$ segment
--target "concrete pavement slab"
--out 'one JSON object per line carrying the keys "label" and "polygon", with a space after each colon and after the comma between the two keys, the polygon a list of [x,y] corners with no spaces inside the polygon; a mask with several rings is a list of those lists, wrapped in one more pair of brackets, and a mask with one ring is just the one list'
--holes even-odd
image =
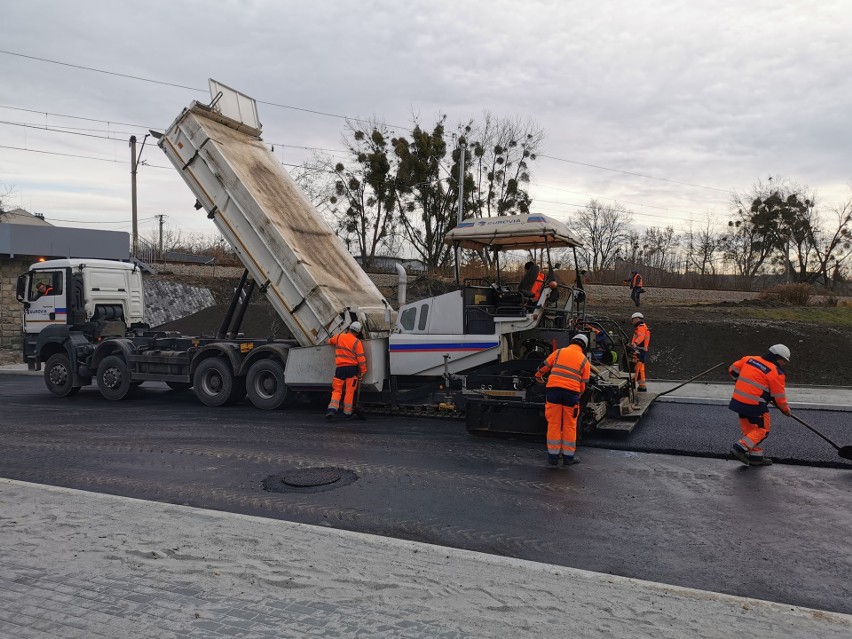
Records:
{"label": "concrete pavement slab", "polygon": [[0,637],[414,637],[512,637],[569,635],[575,637],[738,638],[742,636],[844,638],[852,635],[852,616],[455,549],[328,528],[0,479]]}

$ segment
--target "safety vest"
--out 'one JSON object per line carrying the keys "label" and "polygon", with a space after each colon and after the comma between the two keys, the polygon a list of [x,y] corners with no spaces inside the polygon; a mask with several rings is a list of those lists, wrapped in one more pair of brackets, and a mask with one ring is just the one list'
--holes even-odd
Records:
{"label": "safety vest", "polygon": [[781,410],[788,410],[785,387],[785,374],[775,363],[758,356],[745,356],[730,366],[728,372],[736,381],[731,401],[729,407],[733,410],[746,414],[758,408],[760,412],[766,412],[768,401],[773,400]]}
{"label": "safety vest", "polygon": [[352,332],[347,332],[334,336],[329,339],[328,343],[335,345],[335,363],[336,367],[349,366],[359,366],[360,375],[365,375],[367,370],[365,355],[362,342]]}
{"label": "safety vest", "polygon": [[636,273],[633,277],[630,286],[631,289],[636,288],[642,288],[643,284],[643,279],[640,273]]}
{"label": "safety vest", "polygon": [[634,327],[634,332],[631,343],[640,350],[648,352],[651,334],[649,327],[642,321]]}
{"label": "safety vest", "polygon": [[533,299],[537,301],[543,289],[546,277],[545,273],[540,272],[537,277],[531,288],[532,295]]}
{"label": "safety vest", "polygon": [[549,373],[547,388],[561,388],[580,393],[584,392],[590,376],[590,364],[582,348],[577,344],[572,344],[567,347],[555,350],[539,368],[536,373],[536,378],[540,378]]}

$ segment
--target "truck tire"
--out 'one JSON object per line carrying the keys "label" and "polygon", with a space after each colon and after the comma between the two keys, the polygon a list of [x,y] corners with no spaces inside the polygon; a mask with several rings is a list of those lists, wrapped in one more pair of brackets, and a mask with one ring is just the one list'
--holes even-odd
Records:
{"label": "truck tire", "polygon": [[107,399],[113,401],[119,401],[125,399],[133,389],[130,372],[126,363],[121,356],[111,355],[104,358],[97,367],[97,386],[102,395]]}
{"label": "truck tire", "polygon": [[201,362],[193,374],[193,384],[196,396],[205,405],[215,407],[233,404],[243,399],[246,393],[245,379],[234,377],[229,364],[224,358],[212,357]]}
{"label": "truck tire", "polygon": [[275,359],[261,359],[254,363],[250,368],[246,377],[246,386],[249,399],[254,406],[263,410],[275,410],[288,403],[293,396],[285,384],[284,369],[281,363]]}
{"label": "truck tire", "polygon": [[68,356],[63,353],[56,353],[47,360],[44,371],[44,381],[48,390],[55,395],[61,397],[68,397],[74,395],[79,391],[79,387],[73,387],[73,374]]}
{"label": "truck tire", "polygon": [[167,381],[166,383],[169,388],[175,391],[184,391],[188,390],[193,387],[191,382],[183,382]]}

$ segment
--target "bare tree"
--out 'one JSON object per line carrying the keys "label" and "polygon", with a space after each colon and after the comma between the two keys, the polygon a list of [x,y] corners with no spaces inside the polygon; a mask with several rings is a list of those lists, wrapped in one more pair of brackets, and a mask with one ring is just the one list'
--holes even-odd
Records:
{"label": "bare tree", "polygon": [[461,132],[468,144],[471,156],[470,169],[473,180],[473,192],[471,196],[473,214],[478,217],[488,217],[521,213],[528,213],[531,200],[525,186],[530,181],[530,164],[534,161],[544,139],[544,131],[533,120],[498,118],[486,110],[480,125],[468,124]]}
{"label": "bare tree", "polygon": [[14,188],[10,186],[6,185],[4,186],[0,186],[0,222],[3,222],[2,214],[6,212],[8,207],[8,201],[11,196],[14,192]]}
{"label": "bare tree", "polygon": [[596,272],[612,267],[620,256],[624,245],[629,242],[630,224],[632,220],[632,213],[618,203],[604,204],[594,199],[581,210],[576,213],[568,222],[569,228],[579,236],[585,246],[578,251],[582,263],[589,271]]}
{"label": "bare tree", "polygon": [[722,237],[720,232],[715,229],[717,225],[710,214],[708,214],[702,227],[696,231],[691,224],[683,239],[686,251],[686,257],[688,265],[694,268],[702,278],[708,275],[716,275],[716,264],[722,244]]}
{"label": "bare tree", "polygon": [[848,200],[832,209],[836,222],[830,231],[821,225],[813,233],[811,238],[812,246],[817,258],[818,266],[818,273],[822,276],[825,286],[836,284],[843,270],[849,262],[852,262],[852,200]]}
{"label": "bare tree", "polygon": [[644,264],[651,267],[670,271],[675,270],[677,259],[677,253],[680,243],[680,236],[675,234],[673,226],[669,226],[663,229],[654,227],[646,228],[642,238],[642,244],[644,256]]}

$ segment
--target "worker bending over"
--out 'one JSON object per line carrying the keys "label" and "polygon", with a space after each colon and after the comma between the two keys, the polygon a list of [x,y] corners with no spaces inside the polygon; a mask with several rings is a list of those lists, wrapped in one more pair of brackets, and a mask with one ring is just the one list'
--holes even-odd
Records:
{"label": "worker bending over", "polygon": [[634,333],[631,341],[630,346],[633,351],[633,358],[634,374],[637,385],[638,392],[647,392],[645,369],[645,363],[647,359],[651,334],[649,328],[645,322],[643,313],[637,312],[630,316],[634,327]]}
{"label": "worker bending over", "polygon": [[540,382],[544,382],[544,376],[547,375],[545,415],[548,423],[547,436],[548,462],[550,466],[557,466],[561,452],[564,466],[579,463],[579,459],[575,459],[577,423],[580,412],[580,400],[590,376],[590,364],[585,352],[588,347],[588,338],[582,334],[578,334],[573,337],[570,346],[554,351],[540,366],[536,372],[535,377]]}
{"label": "worker bending over", "polygon": [[333,418],[338,412],[340,408],[341,396],[343,400],[343,413],[345,418],[351,418],[353,411],[356,388],[362,377],[367,373],[366,359],[362,343],[358,336],[362,328],[360,322],[354,320],[345,332],[330,338],[327,343],[335,345],[335,364],[336,368],[332,385],[332,393],[325,419]]}
{"label": "worker bending over", "polygon": [[789,362],[791,354],[789,348],[782,344],[775,344],[763,356],[745,356],[731,365],[728,372],[736,382],[729,408],[738,414],[743,437],[732,446],[731,453],[744,464],[760,466],[772,464],[771,460],[766,458],[760,444],[768,435],[770,430],[769,401],[774,402],[784,415],[790,415],[790,410],[786,400],[785,379],[784,369]]}

